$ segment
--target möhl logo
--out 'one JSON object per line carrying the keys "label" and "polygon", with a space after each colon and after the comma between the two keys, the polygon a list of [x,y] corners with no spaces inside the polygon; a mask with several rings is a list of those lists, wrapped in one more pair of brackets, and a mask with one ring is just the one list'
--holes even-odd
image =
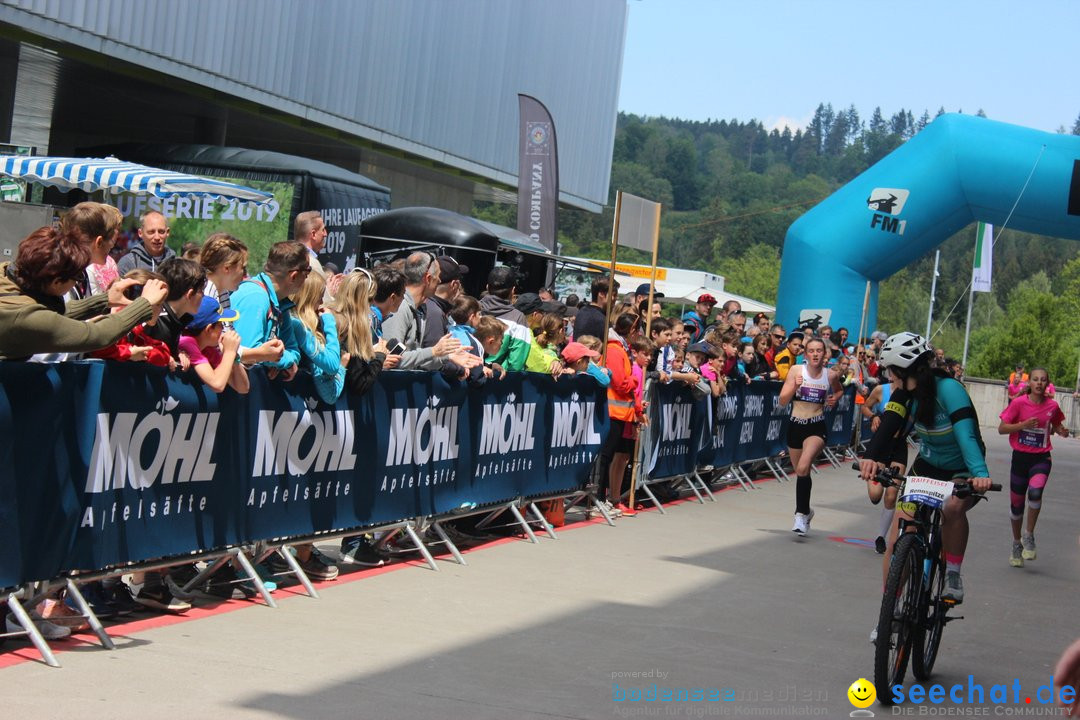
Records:
{"label": "m\u00f6hl logo", "polygon": [[602,441],[594,426],[594,418],[595,402],[581,402],[576,392],[571,395],[570,401],[553,401],[552,442],[552,448],[568,448],[583,445],[600,445]]}
{"label": "m\u00f6hl logo", "polygon": [[155,413],[140,417],[137,413],[98,414],[97,428],[86,480],[86,493],[96,493],[122,489],[128,484],[135,489],[147,488],[159,481],[163,484],[211,481],[216,468],[212,458],[219,413],[171,413],[180,403],[171,396],[158,402]]}
{"label": "m\u00f6hl logo", "polygon": [[440,399],[434,395],[424,408],[396,408],[391,411],[389,441],[385,465],[389,466],[404,465],[416,465],[457,459],[459,454],[458,425],[460,406],[439,407]]}
{"label": "m\u00f6hl logo", "polygon": [[516,395],[512,393],[506,397],[505,403],[483,405],[483,420],[479,450],[479,455],[500,454],[534,449],[534,435],[533,430],[536,407],[536,403],[516,403]]}

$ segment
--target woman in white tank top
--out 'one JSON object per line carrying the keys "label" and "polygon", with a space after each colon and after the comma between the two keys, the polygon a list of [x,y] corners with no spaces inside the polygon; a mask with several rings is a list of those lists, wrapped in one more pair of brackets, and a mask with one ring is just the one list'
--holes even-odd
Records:
{"label": "woman in white tank top", "polygon": [[789,373],[779,396],[780,404],[792,403],[792,410],[788,428],[788,444],[791,461],[796,473],[796,507],[793,531],[802,536],[806,534],[814,513],[810,506],[812,483],[810,475],[813,466],[825,445],[826,431],[824,409],[835,405],[843,391],[836,372],[825,367],[826,346],[820,338],[812,338],[804,345],[805,364],[798,367],[798,371]]}

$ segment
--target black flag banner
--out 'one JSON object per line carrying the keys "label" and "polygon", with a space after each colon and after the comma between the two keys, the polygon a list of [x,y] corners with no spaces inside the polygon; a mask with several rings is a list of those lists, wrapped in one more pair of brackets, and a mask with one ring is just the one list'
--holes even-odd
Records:
{"label": "black flag banner", "polygon": [[556,214],[559,191],[557,149],[555,126],[547,109],[539,100],[519,93],[520,136],[519,147],[519,184],[517,229],[552,251],[556,250]]}

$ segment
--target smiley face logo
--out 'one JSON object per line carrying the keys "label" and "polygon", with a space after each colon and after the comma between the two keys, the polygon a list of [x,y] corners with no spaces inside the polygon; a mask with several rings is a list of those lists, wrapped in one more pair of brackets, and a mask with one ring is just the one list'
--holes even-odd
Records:
{"label": "smiley face logo", "polygon": [[876,700],[876,690],[873,684],[861,677],[851,685],[848,689],[847,695],[849,700],[854,707],[862,709],[870,706]]}

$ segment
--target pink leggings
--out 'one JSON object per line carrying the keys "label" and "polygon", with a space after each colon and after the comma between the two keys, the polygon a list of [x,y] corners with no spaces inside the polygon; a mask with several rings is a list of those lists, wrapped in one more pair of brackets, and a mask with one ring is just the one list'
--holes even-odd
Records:
{"label": "pink leggings", "polygon": [[1010,474],[1010,518],[1017,521],[1023,517],[1026,496],[1028,506],[1033,509],[1040,509],[1042,495],[1052,467],[1050,453],[1028,453],[1014,450]]}

